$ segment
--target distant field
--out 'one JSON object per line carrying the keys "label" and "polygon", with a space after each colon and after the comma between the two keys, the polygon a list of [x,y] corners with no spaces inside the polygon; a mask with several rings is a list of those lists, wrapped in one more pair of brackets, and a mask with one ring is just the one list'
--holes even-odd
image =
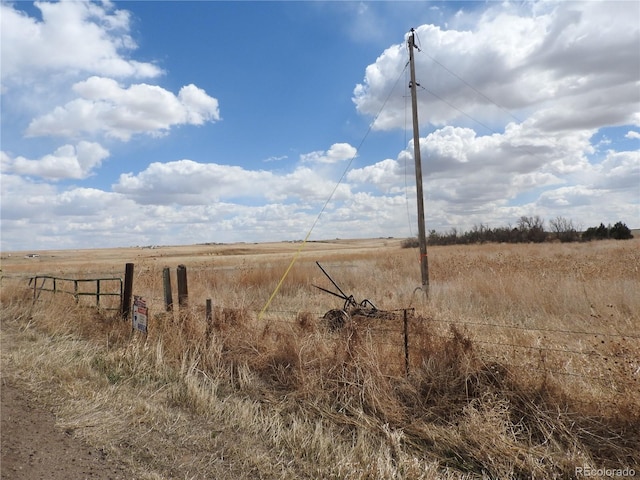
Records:
{"label": "distant field", "polygon": [[[342,240],[308,243],[298,256],[299,243],[274,243],[2,253],[2,369],[51,405],[61,426],[127,464],[136,478],[154,480],[169,478],[338,478],[363,479],[576,478],[576,468],[638,469],[640,455],[640,237],[631,240],[560,244],[491,244],[429,248],[430,287],[428,296],[421,290],[418,251],[401,247],[400,239]],[[132,335],[130,323],[109,313],[75,305],[72,296],[42,292],[34,303],[26,278],[33,275],[88,276],[97,272],[123,276],[126,262],[135,264],[134,294],[145,297],[150,311],[149,336]],[[314,262],[320,261],[343,291],[358,301],[371,300],[383,313],[347,308],[345,325],[333,331],[323,314],[343,308],[343,300],[315,288],[336,289]],[[164,312],[162,270],[169,266],[175,283],[175,269],[180,263],[188,268],[189,303]],[[205,318],[205,300],[213,300],[212,318]]]}
{"label": "distant field", "polygon": [[[226,265],[233,265],[240,256],[257,255],[260,259],[267,260],[280,259],[290,257],[301,248],[302,242],[273,242],[269,243],[247,243],[144,247],[130,247],[102,249],[55,250],[12,252],[2,252],[2,274],[67,272],[89,268],[106,272],[122,272],[126,262],[152,262],[157,265],[163,264],[172,265],[184,264],[188,266],[197,264]],[[400,247],[402,239],[361,239],[357,240],[341,240],[311,241],[306,243],[301,254],[304,257],[327,254],[338,255],[362,254],[373,249],[389,248],[396,249]],[[38,256],[26,258],[34,254]]]}

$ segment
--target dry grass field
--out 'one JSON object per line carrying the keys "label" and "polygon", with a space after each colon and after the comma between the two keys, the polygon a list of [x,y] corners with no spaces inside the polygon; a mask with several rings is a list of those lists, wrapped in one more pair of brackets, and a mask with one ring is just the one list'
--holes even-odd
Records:
{"label": "dry grass field", "polygon": [[[58,426],[126,464],[133,478],[148,479],[294,479],[581,478],[585,472],[621,473],[640,470],[640,240],[563,244],[449,246],[429,248],[431,283],[428,300],[419,289],[418,253],[394,239],[309,242],[301,252],[299,243],[211,245],[83,251],[42,251],[37,258],[24,258],[24,253],[2,253],[2,370],[55,410]],[[90,296],[76,304],[72,295],[41,292],[35,302],[29,276],[47,274],[71,278],[124,275],[125,262],[135,263],[134,294],[145,297],[150,313],[148,337],[131,331],[131,324],[110,311],[93,309]],[[314,287],[336,290],[314,262],[319,261],[344,292],[361,301],[367,298],[387,314],[372,318],[356,314],[340,329],[332,331],[321,318],[327,310],[342,308],[343,301]],[[189,305],[164,313],[162,270],[170,266],[176,304],[175,271],[180,263],[188,268]],[[205,299],[213,300],[213,319],[206,322]],[[296,255],[296,261],[283,281],[283,275]]]}

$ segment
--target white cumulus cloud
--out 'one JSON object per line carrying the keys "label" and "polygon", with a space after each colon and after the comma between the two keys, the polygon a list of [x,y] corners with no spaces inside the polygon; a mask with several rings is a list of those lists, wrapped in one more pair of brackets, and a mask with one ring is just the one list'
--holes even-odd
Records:
{"label": "white cumulus cloud", "polygon": [[35,7],[39,9],[43,19],[37,19],[18,10],[10,3],[3,2],[0,6],[1,44],[2,66],[1,73],[3,84],[30,83],[39,75],[49,73],[76,75],[82,72],[123,78],[128,77],[153,78],[161,74],[162,70],[152,63],[135,61],[125,56],[137,47],[130,34],[130,14],[124,10],[114,9],[110,2],[99,3],[74,1],[34,2]]}
{"label": "white cumulus cloud", "polygon": [[625,136],[626,138],[635,139],[640,139],[640,132],[636,131],[629,131]]}
{"label": "white cumulus cloud", "polygon": [[[153,162],[142,172],[121,174],[117,183],[113,185],[113,190],[130,198],[141,204],[169,205],[173,204],[194,205],[206,205],[220,201],[253,202],[258,199],[276,202],[289,202],[294,201],[313,202],[326,201],[332,195],[335,200],[343,200],[350,197],[350,188],[346,185],[337,185],[337,180],[317,170],[305,166],[303,161],[291,171],[278,174],[265,170],[252,170],[237,166],[198,162],[187,159],[165,163]],[[328,152],[338,158],[353,152],[345,144],[331,147]],[[300,157],[308,158],[312,153]]]}
{"label": "white cumulus cloud", "polygon": [[93,173],[109,155],[109,151],[96,142],[81,141],[75,146],[67,144],[56,149],[53,153],[45,155],[38,159],[28,159],[22,156],[11,158],[6,152],[2,152],[2,173],[7,173],[44,178],[52,180],[69,179],[84,179]]}
{"label": "white cumulus cloud", "polygon": [[[479,18],[473,28],[466,30],[444,29],[434,25],[423,25],[416,28],[416,35],[424,50],[415,54],[420,118],[421,123],[438,126],[473,119],[477,128],[510,122],[537,111],[538,127],[553,131],[637,123],[640,109],[640,58],[638,54],[640,6],[639,2],[549,2],[532,4],[533,11],[523,14],[513,3],[493,3]],[[408,60],[407,48],[403,44],[390,47],[366,70],[364,81],[355,87],[353,99],[359,112],[370,116],[376,116]],[[403,95],[393,95],[374,126],[379,129],[402,128],[405,120]]]}
{"label": "white cumulus cloud", "polygon": [[184,124],[200,125],[206,121],[216,121],[220,118],[217,100],[207,95],[205,91],[193,85],[184,86],[177,96],[161,87],[147,84],[135,84],[125,88],[113,79],[95,76],[75,84],[72,88],[80,97],[33,120],[26,131],[28,136],[61,136],[72,137],[82,133],[95,134],[99,132],[126,142],[135,134],[145,133],[153,135],[160,135],[167,132],[172,126]]}
{"label": "white cumulus cloud", "polygon": [[301,162],[315,163],[334,164],[346,160],[350,160],[355,157],[357,152],[356,148],[347,143],[335,143],[326,151],[320,150],[304,154],[300,156]]}

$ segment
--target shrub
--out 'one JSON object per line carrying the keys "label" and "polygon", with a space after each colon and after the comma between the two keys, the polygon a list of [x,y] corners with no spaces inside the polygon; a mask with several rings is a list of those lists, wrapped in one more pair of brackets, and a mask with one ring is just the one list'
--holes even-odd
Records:
{"label": "shrub", "polygon": [[402,248],[418,248],[419,246],[419,241],[417,237],[413,237],[403,240],[401,244]]}

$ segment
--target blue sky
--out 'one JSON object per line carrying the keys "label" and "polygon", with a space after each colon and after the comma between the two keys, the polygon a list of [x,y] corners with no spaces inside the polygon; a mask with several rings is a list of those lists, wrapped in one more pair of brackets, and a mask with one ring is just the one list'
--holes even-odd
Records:
{"label": "blue sky", "polygon": [[547,221],[562,216],[583,227],[622,220],[632,228],[640,227],[640,2],[223,2],[1,2],[1,245],[2,251],[233,242],[253,242],[303,239],[315,223],[310,239],[413,236],[417,233],[414,165],[408,81],[406,35],[415,27],[420,48],[416,61],[427,230],[468,229],[481,222],[492,227],[515,224],[521,216],[539,215]]}

